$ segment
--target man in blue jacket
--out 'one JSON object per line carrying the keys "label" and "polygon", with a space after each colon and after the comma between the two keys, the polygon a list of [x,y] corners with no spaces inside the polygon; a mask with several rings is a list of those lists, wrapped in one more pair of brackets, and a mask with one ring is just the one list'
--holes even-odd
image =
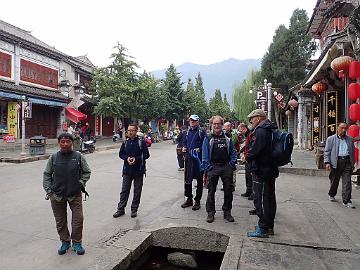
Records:
{"label": "man in blue jacket", "polygon": [[141,140],[137,135],[138,127],[136,124],[130,124],[128,127],[128,137],[125,142],[121,146],[119,156],[124,161],[123,170],[123,180],[122,189],[120,195],[120,201],[118,204],[117,211],[113,215],[114,218],[117,218],[125,214],[125,209],[129,197],[132,181],[134,182],[134,194],[132,203],[131,208],[131,217],[136,217],[140,201],[143,183],[143,178],[146,171],[146,167],[145,165],[146,161],[150,156],[145,140]]}
{"label": "man in blue jacket", "polygon": [[223,183],[224,193],[224,203],[222,207],[224,214],[224,219],[230,222],[234,222],[234,218],[231,214],[234,184],[233,179],[233,171],[236,171],[237,155],[236,150],[231,138],[227,137],[222,129],[223,125],[223,118],[219,116],[213,116],[210,121],[212,128],[212,133],[209,137],[204,139],[202,150],[202,168],[207,175],[208,181],[207,187],[208,189],[208,195],[206,203],[206,210],[208,214],[207,220],[208,224],[214,222],[215,208],[215,194],[219,178],[220,177]]}
{"label": "man in blue jacket", "polygon": [[[185,170],[184,174],[185,184],[185,195],[187,198],[185,202],[180,207],[185,208],[192,206],[192,210],[200,210],[200,201],[202,196],[203,190],[203,175],[201,171],[201,150],[203,141],[206,136],[206,130],[199,128],[199,116],[195,115],[190,115],[189,121],[190,127],[186,132],[183,141],[183,152],[185,156]],[[197,180],[196,196],[194,197],[195,205],[193,202],[192,186],[193,179]]]}

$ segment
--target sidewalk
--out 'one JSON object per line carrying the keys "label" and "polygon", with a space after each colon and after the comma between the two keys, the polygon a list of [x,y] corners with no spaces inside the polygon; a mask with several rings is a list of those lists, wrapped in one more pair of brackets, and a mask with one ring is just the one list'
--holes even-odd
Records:
{"label": "sidewalk", "polygon": [[[19,140],[14,143],[5,143],[0,139],[0,162],[19,163],[29,162],[46,159],[52,154],[59,150],[57,139],[48,139],[46,142],[46,154],[42,155],[36,155],[32,156],[29,152],[29,139],[27,139],[25,147],[26,156],[20,156],[21,150],[21,140]],[[111,137],[104,137],[102,138],[97,138],[96,143],[96,151],[102,151],[111,149],[115,149],[120,147],[121,141],[113,142]]]}

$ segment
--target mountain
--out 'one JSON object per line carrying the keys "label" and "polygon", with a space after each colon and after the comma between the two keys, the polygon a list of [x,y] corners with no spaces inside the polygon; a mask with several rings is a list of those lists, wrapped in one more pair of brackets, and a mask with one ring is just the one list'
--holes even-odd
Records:
{"label": "mountain", "polygon": [[[223,94],[226,93],[228,100],[232,101],[233,89],[234,84],[240,83],[246,78],[249,71],[253,69],[259,70],[261,66],[261,59],[248,59],[242,60],[231,58],[230,59],[208,65],[201,65],[188,62],[176,67],[176,69],[182,76],[182,82],[186,83],[190,77],[195,85],[195,76],[200,72],[203,82],[207,100],[214,96],[215,89],[220,89]],[[151,72],[156,78],[161,79],[165,78],[166,69],[153,71]]]}

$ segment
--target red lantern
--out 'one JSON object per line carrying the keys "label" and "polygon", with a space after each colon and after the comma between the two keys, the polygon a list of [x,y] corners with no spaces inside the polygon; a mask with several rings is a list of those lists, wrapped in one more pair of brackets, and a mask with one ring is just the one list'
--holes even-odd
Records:
{"label": "red lantern", "polygon": [[298,101],[294,100],[296,99],[291,99],[288,103],[288,105],[294,107],[295,109],[298,105]]}
{"label": "red lantern", "polygon": [[349,86],[349,97],[351,101],[356,101],[354,100],[360,99],[360,84],[358,83],[351,83]]}
{"label": "red lantern", "polygon": [[342,56],[335,58],[331,63],[331,69],[338,73],[341,69],[342,70],[345,72],[347,72],[349,69],[350,63],[354,61],[354,60],[352,57],[348,56]]}
{"label": "red lantern", "polygon": [[323,92],[328,88],[327,84],[321,82],[317,82],[319,83],[314,83],[316,84],[312,85],[312,90],[318,94],[322,93]]}
{"label": "red lantern", "polygon": [[360,104],[359,104],[353,103],[355,104],[351,104],[349,110],[350,120],[353,121],[360,121]]}
{"label": "red lantern", "polygon": [[285,114],[287,117],[291,117],[293,113],[291,110],[287,110],[285,113]]}
{"label": "red lantern", "polygon": [[360,62],[358,61],[354,61],[350,63],[349,70],[349,77],[353,80],[357,80],[355,79],[360,78]]}
{"label": "red lantern", "polygon": [[355,126],[354,124],[350,126],[348,130],[348,135],[353,138],[359,136],[360,134],[359,135],[360,131],[360,126],[356,125]]}

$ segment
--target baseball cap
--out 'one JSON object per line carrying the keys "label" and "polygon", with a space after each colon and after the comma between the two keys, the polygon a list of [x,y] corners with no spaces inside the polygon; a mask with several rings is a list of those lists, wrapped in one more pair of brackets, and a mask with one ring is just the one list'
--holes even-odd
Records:
{"label": "baseball cap", "polygon": [[195,121],[198,121],[199,120],[199,116],[197,115],[191,115],[189,118]]}
{"label": "baseball cap", "polygon": [[262,110],[260,109],[256,109],[252,111],[248,116],[249,120],[250,119],[257,116],[263,117],[267,117],[266,113]]}

